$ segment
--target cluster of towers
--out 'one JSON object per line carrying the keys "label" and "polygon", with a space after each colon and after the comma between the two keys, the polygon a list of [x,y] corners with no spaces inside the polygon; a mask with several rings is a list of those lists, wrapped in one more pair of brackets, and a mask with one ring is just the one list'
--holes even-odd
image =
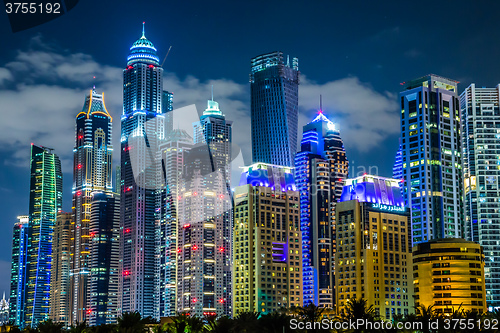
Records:
{"label": "cluster of towers", "polygon": [[[34,326],[49,318],[68,325],[86,321],[91,325],[114,323],[120,314],[135,311],[157,319],[178,313],[232,315],[242,311],[269,312],[283,307],[300,306],[311,303],[330,308],[343,306],[346,299],[369,298],[388,319],[413,307],[411,246],[437,239],[463,238],[480,243],[486,252],[486,299],[493,308],[500,305],[499,231],[499,192],[499,87],[492,89],[468,87],[459,98],[455,81],[432,75],[405,83],[401,95],[401,141],[394,168],[394,179],[375,176],[348,175],[348,161],[338,127],[320,109],[316,117],[303,127],[301,140],[298,145],[298,94],[300,73],[297,59],[285,59],[281,51],[265,54],[251,59],[251,91],[252,165],[244,167],[238,187],[231,189],[232,125],[212,98],[191,132],[173,127],[173,93],[163,90],[163,71],[154,44],[143,35],[132,45],[123,74],[123,111],[121,116],[120,159],[113,182],[112,118],[105,105],[104,96],[92,88],[76,118],[74,156],[72,212],[62,212],[62,165],[52,149],[32,144],[29,216],[20,216],[14,228],[10,306],[10,319],[20,326]],[[392,291],[381,298],[379,288]],[[362,262],[378,263],[369,268]]]}

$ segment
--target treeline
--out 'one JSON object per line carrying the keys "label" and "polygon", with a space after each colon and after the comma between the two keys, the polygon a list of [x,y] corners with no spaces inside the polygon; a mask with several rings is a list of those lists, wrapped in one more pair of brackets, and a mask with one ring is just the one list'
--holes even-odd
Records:
{"label": "treeline", "polygon": [[429,333],[460,332],[500,332],[500,311],[489,313],[467,312],[461,308],[453,309],[445,316],[436,312],[432,306],[426,307],[422,306],[415,308],[415,313],[406,316],[398,315],[391,321],[384,321],[377,314],[372,305],[368,306],[365,300],[350,300],[339,315],[333,315],[332,309],[318,307],[312,304],[304,307],[296,307],[282,310],[267,314],[261,314],[254,312],[243,312],[238,314],[233,318],[225,316],[206,316],[202,318],[185,314],[169,317],[165,323],[159,323],[151,318],[142,318],[138,312],[126,313],[117,319],[117,324],[90,327],[85,322],[65,329],[63,324],[48,320],[39,324],[37,328],[26,328],[22,330],[15,326],[10,324],[0,327],[0,332],[23,333],[210,333],[314,333],[318,332],[365,333],[379,332],[386,333],[408,333],[412,332]]}

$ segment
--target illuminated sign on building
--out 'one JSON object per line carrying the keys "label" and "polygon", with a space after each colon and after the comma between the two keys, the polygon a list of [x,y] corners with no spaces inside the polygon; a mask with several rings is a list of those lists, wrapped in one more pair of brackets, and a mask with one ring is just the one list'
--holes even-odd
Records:
{"label": "illuminated sign on building", "polygon": [[405,207],[395,206],[391,205],[387,205],[378,203],[372,203],[371,206],[373,208],[381,211],[394,212],[405,212]]}

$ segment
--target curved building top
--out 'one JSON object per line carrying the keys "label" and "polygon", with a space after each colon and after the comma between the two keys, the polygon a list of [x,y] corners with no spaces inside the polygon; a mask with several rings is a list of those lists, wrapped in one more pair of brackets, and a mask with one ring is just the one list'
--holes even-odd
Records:
{"label": "curved building top", "polygon": [[157,50],[154,46],[152,42],[145,37],[144,22],[143,23],[143,29],[141,38],[134,42],[130,49],[130,53],[127,58],[127,65],[130,66],[137,62],[143,63],[150,64],[158,66],[159,64],[159,58],[157,55]]}

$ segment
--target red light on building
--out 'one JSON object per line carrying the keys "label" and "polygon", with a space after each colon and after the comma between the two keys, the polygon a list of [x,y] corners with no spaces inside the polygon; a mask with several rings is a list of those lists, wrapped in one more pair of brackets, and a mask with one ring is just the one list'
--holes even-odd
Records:
{"label": "red light on building", "polygon": [[219,303],[223,304],[224,303],[224,299],[219,299]]}
{"label": "red light on building", "polygon": [[181,248],[178,248],[177,251],[177,253],[181,253],[182,249],[181,251]]}
{"label": "red light on building", "polygon": [[224,252],[225,251],[224,247],[220,247],[219,250],[220,252]]}
{"label": "red light on building", "polygon": [[154,65],[150,65],[147,67],[151,68],[154,68]]}
{"label": "red light on building", "polygon": [[89,308],[87,311],[87,314],[91,314],[92,312],[91,308],[90,310]]}
{"label": "red light on building", "polygon": [[79,135],[78,138],[78,139],[82,139],[83,137],[83,135]]}
{"label": "red light on building", "polygon": [[81,195],[81,191],[78,191],[77,194],[77,196],[80,196]]}
{"label": "red light on building", "polygon": [[197,250],[198,248],[195,244],[192,248],[192,250]]}
{"label": "red light on building", "polygon": [[133,69],[133,66],[129,66],[131,65],[127,66],[127,70]]}
{"label": "red light on building", "polygon": [[193,192],[193,196],[197,196],[198,193],[197,192]]}
{"label": "red light on building", "polygon": [[80,164],[76,167],[79,169],[83,168],[82,167],[82,165]]}
{"label": "red light on building", "polygon": [[131,230],[128,228],[126,230],[125,228],[125,233],[130,233]]}
{"label": "red light on building", "polygon": [[182,227],[185,229],[190,227],[192,225],[188,224],[186,224]]}
{"label": "red light on building", "polygon": [[127,270],[123,272],[124,277],[125,276],[129,276],[130,274],[131,273]]}
{"label": "red light on building", "polygon": [[197,298],[193,298],[192,302],[195,303],[197,302]]}
{"label": "red light on building", "polygon": [[224,199],[224,195],[222,194],[220,195],[219,196],[220,199]]}

